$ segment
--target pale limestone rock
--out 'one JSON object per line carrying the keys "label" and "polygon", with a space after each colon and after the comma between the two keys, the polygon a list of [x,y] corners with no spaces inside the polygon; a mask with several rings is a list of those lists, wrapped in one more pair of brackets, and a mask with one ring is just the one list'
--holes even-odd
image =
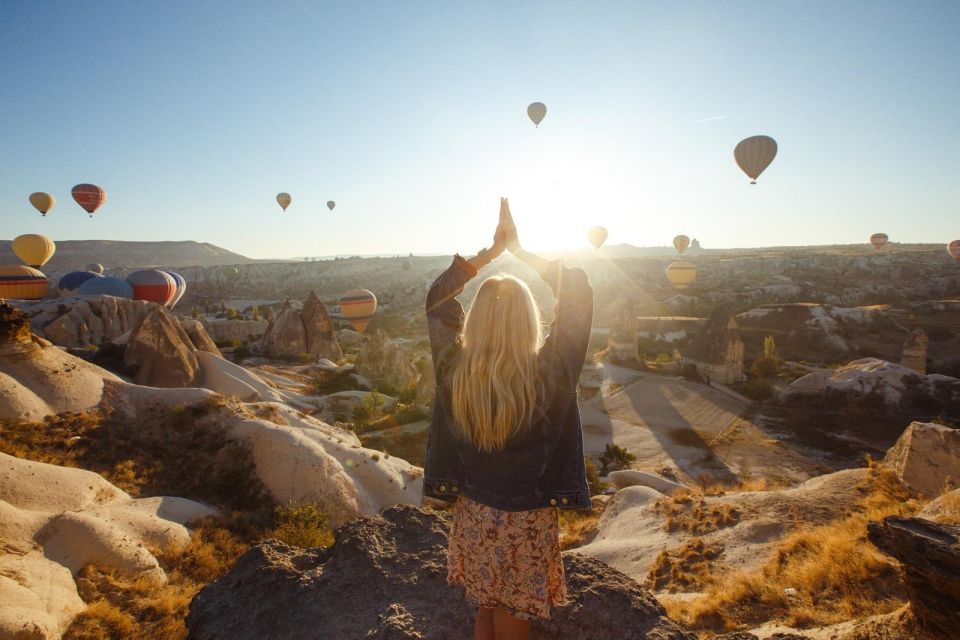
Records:
{"label": "pale limestone rock", "polygon": [[915,490],[931,496],[937,496],[945,489],[957,487],[960,483],[960,430],[932,423],[912,422],[888,451],[883,462],[894,470],[902,481]]}
{"label": "pale limestone rock", "polygon": [[124,363],[133,373],[133,379],[137,384],[162,387],[179,387],[192,386],[197,378],[199,367],[191,340],[180,324],[162,307],[156,306],[133,331],[129,339],[124,356]]}

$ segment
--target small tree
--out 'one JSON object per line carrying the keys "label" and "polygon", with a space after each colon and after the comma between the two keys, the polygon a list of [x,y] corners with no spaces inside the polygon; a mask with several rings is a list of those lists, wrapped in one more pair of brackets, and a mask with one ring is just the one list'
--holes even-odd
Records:
{"label": "small tree", "polygon": [[260,320],[260,313],[258,305],[254,305],[252,308],[251,312],[251,316],[254,321],[256,321]]}
{"label": "small tree", "polygon": [[601,473],[605,475],[612,471],[628,468],[636,459],[634,455],[630,453],[624,448],[613,443],[609,443],[599,458],[601,465]]}
{"label": "small tree", "polygon": [[268,306],[264,311],[264,318],[269,322],[273,322],[275,318],[273,308]]}
{"label": "small tree", "polygon": [[765,336],[763,349],[764,355],[756,360],[751,367],[751,374],[756,378],[764,379],[776,376],[779,372],[783,363],[778,354],[776,344],[773,336]]}
{"label": "small tree", "polygon": [[779,360],[776,343],[774,338],[771,334],[764,338],[764,345],[763,349],[764,353],[764,357],[773,360]]}
{"label": "small tree", "polygon": [[199,318],[199,310],[195,305],[192,309],[191,313],[191,317],[195,319]]}

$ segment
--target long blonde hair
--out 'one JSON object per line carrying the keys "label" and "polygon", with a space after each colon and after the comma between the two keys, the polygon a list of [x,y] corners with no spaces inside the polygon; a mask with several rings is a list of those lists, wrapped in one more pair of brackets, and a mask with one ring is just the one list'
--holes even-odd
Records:
{"label": "long blonde hair", "polygon": [[466,439],[483,451],[502,450],[508,439],[529,423],[537,404],[537,352],[542,340],[541,320],[538,307],[526,283],[508,275],[497,275],[486,279],[477,292],[467,314],[462,334],[462,351],[452,373],[452,399],[455,428]]}

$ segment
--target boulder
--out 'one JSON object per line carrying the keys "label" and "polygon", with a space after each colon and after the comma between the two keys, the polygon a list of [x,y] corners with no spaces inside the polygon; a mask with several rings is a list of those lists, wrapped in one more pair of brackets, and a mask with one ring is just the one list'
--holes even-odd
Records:
{"label": "boulder", "polygon": [[674,491],[687,488],[685,485],[668,479],[657,474],[638,470],[623,470],[613,471],[608,474],[608,479],[615,488],[619,490],[631,486],[643,486],[651,488],[661,493],[668,495]]}
{"label": "boulder", "polygon": [[134,381],[141,385],[160,387],[180,387],[193,386],[198,378],[199,364],[193,353],[194,347],[188,335],[181,325],[162,307],[157,305],[143,319],[130,335],[124,356],[124,364],[132,373]]}
{"label": "boulder", "polygon": [[399,390],[405,389],[416,382],[419,375],[409,356],[382,331],[378,330],[369,336],[357,354],[354,364],[356,373],[365,377],[376,383],[385,384],[394,389]]}
{"label": "boulder", "polygon": [[305,342],[305,351],[317,360],[323,358],[333,361],[339,360],[342,356],[342,351],[338,343],[333,321],[320,299],[311,291],[300,313],[300,317],[304,328]]}
{"label": "boulder", "polygon": [[902,569],[902,581],[910,601],[910,606],[918,623],[929,638],[953,638],[960,627],[960,526],[940,524],[919,518],[889,516],[880,523],[868,523],[868,538],[874,545],[900,562]]}
{"label": "boulder", "polygon": [[269,325],[261,341],[260,350],[267,356],[277,358],[296,356],[306,352],[306,338],[303,324],[299,314],[287,300],[274,319]]}
{"label": "boulder", "polygon": [[[311,638],[458,639],[472,637],[474,608],[466,602],[461,588],[446,584],[446,537],[450,519],[446,513],[399,505],[376,515],[351,520],[336,532],[336,543],[329,549],[296,549],[274,540],[253,547],[221,578],[205,587],[192,601],[186,623],[192,638],[199,640],[279,638],[294,640]],[[535,622],[530,637],[535,640],[550,638],[605,640],[694,640],[695,636],[668,619],[662,606],[636,582],[596,560],[568,553],[564,556],[569,602],[554,610],[552,620]]]}
{"label": "boulder", "polygon": [[933,423],[912,422],[906,429],[896,442],[888,451],[883,462],[892,468],[903,482],[916,491],[932,496],[937,496],[945,489],[957,487],[960,482],[960,430]]}
{"label": "boulder", "polygon": [[221,352],[206,331],[202,323],[190,317],[181,317],[179,321],[190,340],[195,350],[211,353],[217,356],[222,356]]}

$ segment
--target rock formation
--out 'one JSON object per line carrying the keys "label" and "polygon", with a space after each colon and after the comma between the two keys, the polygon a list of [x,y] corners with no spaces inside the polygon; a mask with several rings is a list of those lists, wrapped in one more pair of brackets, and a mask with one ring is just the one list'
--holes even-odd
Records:
{"label": "rock formation", "polygon": [[296,357],[306,352],[306,336],[300,314],[292,306],[289,301],[286,301],[280,311],[276,314],[275,318],[269,325],[261,341],[260,346],[261,351],[269,357],[280,358]]}
{"label": "rock formation", "polygon": [[269,325],[268,320],[211,319],[205,317],[202,321],[209,335],[215,341],[229,341],[248,342],[261,339]]}
{"label": "rock formation", "polygon": [[927,354],[929,341],[927,335],[922,328],[917,328],[907,339],[904,344],[900,364],[922,374],[926,374]]}
{"label": "rock formation", "polygon": [[336,362],[342,357],[342,352],[337,340],[335,328],[332,319],[320,299],[311,291],[300,313],[300,317],[304,328],[305,340],[305,350],[315,361],[324,358]]}
{"label": "rock formation", "polygon": [[199,365],[193,353],[196,349],[186,331],[163,307],[156,306],[140,323],[132,332],[127,343],[124,359],[124,364],[130,371],[136,384],[159,387],[181,387],[194,386],[197,381]]}
{"label": "rock formation", "polygon": [[369,379],[375,383],[385,384],[396,390],[403,390],[416,382],[418,378],[418,371],[407,354],[382,331],[377,330],[369,336],[357,354],[355,362],[355,372]]}
{"label": "rock formation", "polygon": [[960,483],[960,430],[932,423],[913,422],[907,428],[894,445],[888,451],[883,462],[893,468],[902,481],[913,489],[931,496],[937,496],[946,488],[956,488]]}
{"label": "rock formation", "polygon": [[[473,608],[465,601],[462,589],[446,584],[446,536],[450,517],[444,513],[411,507],[393,507],[378,515],[351,520],[336,532],[336,543],[329,549],[294,549],[274,540],[250,549],[225,576],[203,589],[193,600],[186,622],[192,637],[198,640],[281,638],[292,640],[312,638],[457,639],[472,637]],[[661,605],[635,582],[598,561],[574,554],[564,555],[569,603],[556,609],[550,622],[534,622],[531,639],[564,638],[575,640],[694,640],[694,636],[667,618]]]}
{"label": "rock formation", "polygon": [[[202,323],[190,317],[179,318],[179,322],[185,331],[195,350],[207,352],[218,356],[222,355],[218,348],[205,329]],[[176,322],[176,318],[171,315],[171,320]]]}
{"label": "rock formation", "polygon": [[436,390],[436,380],[431,359],[428,355],[428,357],[418,359],[415,364],[418,372],[418,379],[416,388],[415,399],[416,405],[424,408],[432,406],[434,401]]}
{"label": "rock formation", "polygon": [[883,523],[869,523],[868,528],[868,539],[883,551],[900,561],[902,568],[902,582],[907,592],[911,608],[920,626],[931,640],[953,638],[960,629],[960,534],[960,526],[939,524],[919,518],[908,518],[891,516],[884,519]]}
{"label": "rock formation", "polygon": [[684,350],[684,362],[694,365],[701,377],[723,384],[732,384],[740,381],[743,375],[744,345],[739,334],[737,321],[722,308],[718,308],[711,316],[703,328],[699,331],[688,349]]}

